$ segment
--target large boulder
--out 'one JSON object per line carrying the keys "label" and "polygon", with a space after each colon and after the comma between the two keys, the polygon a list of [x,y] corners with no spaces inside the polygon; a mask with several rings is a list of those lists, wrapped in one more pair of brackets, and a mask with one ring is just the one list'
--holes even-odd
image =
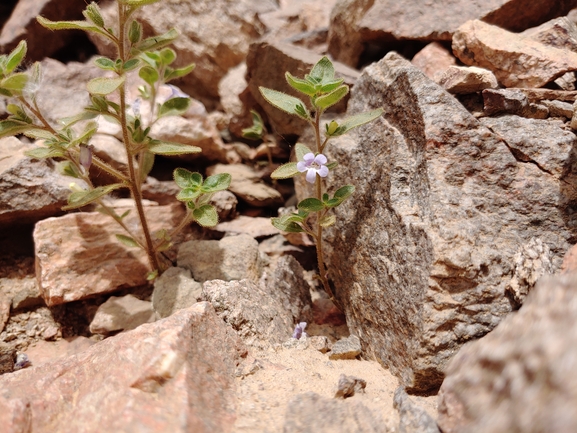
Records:
{"label": "large boulder", "polygon": [[[466,341],[482,336],[495,327],[514,307],[505,290],[514,286],[520,275],[535,275],[530,270],[516,272],[515,257],[536,245],[544,245],[553,271],[559,267],[564,253],[575,236],[576,218],[571,209],[575,201],[575,189],[569,187],[575,168],[575,137],[563,136],[574,144],[547,145],[542,151],[531,150],[530,155],[547,155],[547,163],[556,165],[555,170],[520,157],[501,137],[480,123],[453,97],[396,53],[389,53],[385,58],[365,69],[355,86],[349,105],[349,115],[383,106],[385,111],[381,118],[329,144],[329,159],[339,160],[339,166],[328,178],[332,189],[351,182],[357,189],[354,196],[337,209],[337,224],[328,234],[330,269],[337,296],[344,308],[351,331],[361,339],[364,353],[377,359],[391,370],[410,391],[433,391],[442,383],[446,363]],[[541,261],[517,260],[523,266]]]}

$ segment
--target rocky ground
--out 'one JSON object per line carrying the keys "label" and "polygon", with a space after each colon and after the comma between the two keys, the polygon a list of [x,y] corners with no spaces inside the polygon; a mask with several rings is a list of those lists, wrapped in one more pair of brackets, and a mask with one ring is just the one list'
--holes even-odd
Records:
{"label": "rocky ground", "polygon": [[[137,16],[148,32],[161,33],[175,26],[182,34],[174,47],[183,63],[196,62],[195,72],[175,84],[194,99],[185,115],[164,117],[151,128],[153,137],[201,147],[201,156],[158,159],[142,190],[152,230],[176,226],[183,214],[170,173],[178,166],[206,174],[231,173],[230,189],[213,197],[221,221],[215,228],[186,227],[165,256],[175,264],[151,285],[146,279],[146,256],[117,242],[108,217],[89,208],[65,214],[61,210],[70,191],[70,179],[57,173],[53,162],[28,159],[23,153],[37,145],[24,136],[0,138],[0,432],[88,431],[379,432],[565,432],[577,430],[576,278],[577,208],[577,115],[577,0],[528,2],[503,0],[480,4],[464,1],[267,0],[262,2],[213,0],[193,2],[162,1],[145,7]],[[334,60],[336,72],[352,90],[345,104],[336,104],[326,118],[337,119],[383,107],[381,118],[331,142],[326,155],[340,164],[326,180],[329,190],[350,182],[357,188],[354,197],[336,210],[337,222],[326,234],[327,256],[341,313],[317,287],[315,250],[306,236],[283,234],[270,224],[270,218],[288,210],[307,194],[304,180],[272,182],[271,170],[290,159],[294,143],[311,141],[311,128],[268,105],[258,90],[260,85],[291,93],[282,73],[303,76],[325,53]],[[85,3],[74,0],[18,0],[0,5],[0,51],[7,54],[24,37],[28,42],[27,65],[40,61],[44,79],[36,102],[52,125],[89,103],[85,82],[102,74],[92,56],[110,54],[110,48],[96,37],[42,30],[33,19],[38,13],[51,19],[80,19]],[[101,118],[92,141],[97,156],[123,172],[127,165],[117,126]],[[242,129],[252,125],[251,108],[262,114],[270,134],[257,143],[242,138]],[[108,204],[122,214],[133,205],[127,194],[110,196]],[[105,20],[114,20],[114,3],[99,1]],[[136,74],[129,76],[128,101],[138,98]],[[107,174],[91,168],[96,186],[108,183]],[[138,220],[130,213],[124,222],[138,231]],[[292,334],[305,321],[304,335]],[[8,116],[0,99],[0,118]]]}

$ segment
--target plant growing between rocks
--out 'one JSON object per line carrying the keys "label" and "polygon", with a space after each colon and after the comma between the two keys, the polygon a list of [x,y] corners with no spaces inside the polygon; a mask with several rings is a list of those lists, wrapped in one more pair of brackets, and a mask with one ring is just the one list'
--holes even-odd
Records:
{"label": "plant growing between rocks", "polygon": [[[258,88],[267,102],[288,114],[297,116],[306,121],[312,126],[315,136],[315,145],[314,150],[301,143],[295,145],[296,162],[289,162],[277,168],[270,176],[274,179],[282,179],[291,178],[305,173],[306,181],[314,185],[315,195],[299,202],[297,207],[299,211],[272,218],[272,224],[280,230],[296,233],[304,232],[312,238],[316,247],[319,278],[330,299],[338,306],[330,285],[323,250],[323,230],[336,222],[336,217],[332,210],[353,194],[355,187],[351,185],[345,185],[339,188],[331,195],[327,190],[324,180],[337,165],[336,161],[329,162],[324,152],[330,139],[344,134],[379,117],[384,111],[379,109],[355,115],[340,121],[332,120],[325,124],[324,138],[321,138],[321,117],[327,109],[342,100],[350,91],[343,78],[335,78],[334,65],[325,55],[314,65],[309,74],[305,75],[304,79],[298,78],[286,72],[285,77],[289,85],[299,92],[309,97],[309,104],[285,93],[263,87]],[[253,115],[254,125],[245,131],[245,135],[251,137],[263,130],[262,121],[259,117]]]}
{"label": "plant growing between rocks", "polygon": [[[36,63],[26,71],[19,71],[27,50],[26,42],[22,41],[10,54],[0,56],[0,95],[11,99],[6,109],[11,115],[0,123],[0,137],[23,134],[30,138],[43,141],[43,145],[27,152],[28,156],[35,158],[54,158],[61,173],[84,181],[86,188],[71,183],[72,192],[63,210],[78,209],[92,203],[99,205],[98,210],[110,216],[125,230],[126,234],[116,234],[117,239],[127,246],[142,248],[147,254],[151,271],[149,278],[154,279],[167,265],[162,252],[171,247],[174,235],[192,221],[204,226],[215,226],[218,221],[216,209],[209,202],[214,193],[228,188],[232,177],[226,173],[203,178],[201,174],[178,167],[173,174],[175,182],[181,189],[176,198],[186,204],[187,214],[176,228],[151,233],[144,211],[141,188],[154,163],[155,155],[181,155],[201,152],[200,148],[185,144],[161,141],[148,136],[152,125],[161,117],[184,114],[191,104],[190,98],[171,85],[172,95],[165,101],[159,103],[158,90],[169,81],[185,76],[194,69],[194,63],[177,69],[172,66],[176,58],[176,52],[168,47],[178,36],[178,31],[172,29],[161,35],[144,38],[141,24],[130,17],[141,7],[160,0],[117,0],[118,11],[117,30],[107,26],[96,3],[90,3],[83,13],[85,21],[62,21],[54,22],[42,17],[37,17],[38,23],[51,30],[74,29],[95,33],[111,42],[116,48],[116,59],[100,56],[95,62],[99,68],[109,71],[108,75],[90,80],[86,85],[92,103],[76,115],[62,119],[55,126],[48,122],[37,104],[37,95],[42,79],[40,64]],[[118,170],[95,156],[90,141],[99,128],[96,119],[100,116],[119,125],[127,157],[127,171]],[[128,188],[134,200],[142,231],[142,236],[132,232],[123,221],[128,212],[119,215],[102,200],[107,194],[122,188]],[[129,106],[126,93],[127,72],[137,70],[144,84],[139,87],[140,97]],[[116,183],[95,187],[89,174],[91,164],[116,179]],[[150,117],[144,120],[140,111],[141,99],[150,105]]]}

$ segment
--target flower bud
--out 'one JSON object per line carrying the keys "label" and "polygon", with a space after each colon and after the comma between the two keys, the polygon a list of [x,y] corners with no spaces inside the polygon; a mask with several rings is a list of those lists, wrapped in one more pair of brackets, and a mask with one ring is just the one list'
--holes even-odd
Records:
{"label": "flower bud", "polygon": [[80,144],[80,156],[79,161],[82,166],[87,170],[89,169],[92,163],[92,154],[93,146],[88,146],[84,144]]}

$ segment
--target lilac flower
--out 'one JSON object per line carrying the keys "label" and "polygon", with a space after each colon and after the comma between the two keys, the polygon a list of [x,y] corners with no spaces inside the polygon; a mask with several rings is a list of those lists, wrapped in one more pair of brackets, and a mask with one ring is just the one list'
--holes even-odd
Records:
{"label": "lilac flower", "polygon": [[311,151],[303,156],[303,161],[299,161],[297,164],[297,169],[300,173],[307,171],[306,178],[307,182],[311,183],[315,183],[317,173],[321,177],[325,177],[328,175],[329,171],[328,167],[326,167],[327,159],[323,154],[318,154],[315,156]]}
{"label": "lilac flower", "polygon": [[89,169],[92,163],[92,157],[94,146],[90,145],[87,146],[86,144],[80,144],[80,156],[79,161],[82,166],[87,170]]}
{"label": "lilac flower", "polygon": [[189,98],[191,97],[182,91],[182,90],[175,86],[170,84],[165,85],[170,88],[171,92],[171,94],[167,99],[167,100],[175,97]]}
{"label": "lilac flower", "polygon": [[140,112],[141,100],[140,98],[137,98],[132,105],[132,109],[135,116],[138,117],[140,116]]}
{"label": "lilac flower", "polygon": [[293,333],[292,338],[299,339],[303,336],[307,336],[305,329],[307,325],[307,322],[300,322],[300,323],[296,325],[294,330]]}

